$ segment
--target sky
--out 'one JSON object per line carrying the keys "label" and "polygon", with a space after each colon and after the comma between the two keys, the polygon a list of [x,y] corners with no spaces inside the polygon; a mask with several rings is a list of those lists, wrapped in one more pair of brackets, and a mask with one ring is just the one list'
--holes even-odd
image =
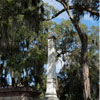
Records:
{"label": "sky", "polygon": [[[95,26],[99,26],[99,22],[98,21],[94,21],[94,19],[93,18],[88,15],[90,14],[85,14],[84,17],[81,18],[81,23],[85,24],[87,27]],[[44,2],[49,4],[50,5],[54,6],[56,9],[61,10],[63,9],[63,6],[55,0],[43,0]],[[56,22],[59,24],[61,23],[62,19],[66,20],[70,19],[69,18],[66,12],[64,12],[58,16],[52,20]],[[63,62],[61,59],[57,61],[56,66],[57,70],[56,68],[56,71],[58,74],[61,68],[62,68],[64,63]],[[47,68],[46,64],[45,67],[46,68]]]}

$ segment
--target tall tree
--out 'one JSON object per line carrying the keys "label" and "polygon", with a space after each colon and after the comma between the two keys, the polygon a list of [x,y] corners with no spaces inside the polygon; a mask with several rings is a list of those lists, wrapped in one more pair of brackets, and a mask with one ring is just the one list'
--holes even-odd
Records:
{"label": "tall tree", "polygon": [[[30,45],[34,43],[32,42],[36,42],[36,40],[39,34],[40,26],[41,21],[40,18],[43,17],[43,10],[42,1],[40,0],[16,0],[1,0],[0,3],[0,59],[0,64],[1,64],[0,68],[2,68],[0,76],[2,77],[2,74],[7,74],[3,71],[6,69],[6,73],[7,69],[9,73],[9,70],[12,74],[13,79],[12,77],[13,82],[11,83],[15,83],[15,78],[19,81],[21,77],[21,75],[23,71],[25,66],[24,67],[25,60],[28,56],[29,55],[28,50],[30,50]],[[17,76],[17,77],[13,74],[15,73]],[[14,84],[13,86],[15,86]],[[29,68],[29,65],[28,66]],[[6,80],[6,77],[5,78]]]}
{"label": "tall tree", "polygon": [[[91,15],[99,17],[97,16],[99,16],[98,9],[99,5],[99,1],[97,0],[94,2],[93,0],[89,1],[91,0],[86,1],[72,0],[72,4],[74,4],[70,6],[70,5],[69,1],[71,0],[55,0],[58,2],[62,4],[64,8],[65,9],[63,9],[59,12],[50,18],[49,18],[45,20],[49,20],[56,17],[63,12],[66,11],[69,17],[77,32],[81,42],[81,59],[80,63],[83,69],[82,71],[83,75],[83,92],[84,100],[89,100],[91,99],[90,86],[89,72],[88,57],[88,37],[86,33],[84,32],[83,31],[80,27],[79,22],[81,14],[82,15],[84,15],[84,11],[86,11],[90,13]],[[70,10],[74,11],[73,12],[73,14],[72,14]]]}

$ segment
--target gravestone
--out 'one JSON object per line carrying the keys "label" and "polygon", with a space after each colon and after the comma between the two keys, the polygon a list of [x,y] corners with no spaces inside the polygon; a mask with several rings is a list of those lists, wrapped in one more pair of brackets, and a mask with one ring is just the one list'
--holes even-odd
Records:
{"label": "gravestone", "polygon": [[33,89],[34,88],[24,87],[17,87],[13,88],[1,88],[0,91],[0,100],[41,100],[39,98],[40,92]]}
{"label": "gravestone", "polygon": [[56,34],[52,33],[53,34],[49,34],[48,39],[48,61],[47,76],[47,81],[46,92],[44,100],[59,100],[57,96],[56,89],[56,47],[55,49],[56,41],[56,36],[57,38]]}

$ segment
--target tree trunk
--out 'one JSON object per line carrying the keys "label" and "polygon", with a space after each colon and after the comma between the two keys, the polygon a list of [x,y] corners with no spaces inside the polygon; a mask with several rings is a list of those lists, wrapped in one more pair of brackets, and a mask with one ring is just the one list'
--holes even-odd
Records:
{"label": "tree trunk", "polygon": [[26,75],[25,82],[25,87],[28,87],[28,78],[29,78],[28,74],[28,70],[29,69],[25,68]]}
{"label": "tree trunk", "polygon": [[91,100],[90,88],[90,84],[89,73],[88,58],[87,43],[88,45],[88,38],[86,34],[83,34],[83,40],[80,42],[82,43],[81,50],[81,63],[82,67],[83,71],[82,69],[83,73],[82,72],[83,76],[83,88],[84,86],[83,91],[84,100]]}
{"label": "tree trunk", "polygon": [[87,51],[88,45],[88,35],[87,37],[86,33],[82,32],[81,28],[79,27],[78,23],[74,23],[74,21],[72,21],[73,24],[75,28],[78,33],[79,37],[81,41],[81,62],[80,63],[82,67],[83,83],[83,94],[84,100],[91,100],[90,86],[89,70],[88,59],[88,49]]}
{"label": "tree trunk", "polygon": [[66,11],[70,19],[76,30],[81,41],[81,60],[80,64],[82,65],[82,69],[83,73],[82,72],[83,78],[83,94],[84,100],[91,100],[90,85],[89,73],[88,58],[88,53],[87,49],[88,45],[88,38],[86,34],[87,33],[82,32],[81,28],[80,27],[78,22],[77,22],[73,19],[73,15],[71,13],[69,9],[69,6],[67,2],[62,2],[64,1],[60,0],[60,2],[64,7],[64,8],[68,9]]}
{"label": "tree trunk", "polygon": [[81,41],[81,62],[80,63],[82,67],[83,83],[83,94],[84,100],[91,100],[90,86],[89,70],[88,59],[88,49],[87,51],[88,45],[88,35],[87,37],[86,33],[82,32],[81,28],[79,26],[77,22],[77,24],[73,22],[74,26],[78,33],[79,37]]}
{"label": "tree trunk", "polygon": [[59,90],[58,79],[56,75],[56,87],[57,93]]}
{"label": "tree trunk", "polygon": [[11,74],[12,74],[12,87],[15,87],[15,74],[13,70]]}

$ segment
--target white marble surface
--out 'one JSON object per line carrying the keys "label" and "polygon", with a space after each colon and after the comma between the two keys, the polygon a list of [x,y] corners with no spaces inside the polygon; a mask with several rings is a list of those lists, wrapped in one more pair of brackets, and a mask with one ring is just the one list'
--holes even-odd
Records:
{"label": "white marble surface", "polygon": [[56,78],[56,55],[55,42],[53,38],[52,39],[48,39],[48,63],[47,67],[48,65],[47,72],[47,78]]}
{"label": "white marble surface", "polygon": [[52,37],[50,38],[48,38],[48,63],[47,67],[48,65],[47,72],[47,82],[46,93],[45,97],[50,98],[48,97],[52,98],[51,97],[57,98],[56,87],[56,50],[55,46],[56,42],[56,38]]}

